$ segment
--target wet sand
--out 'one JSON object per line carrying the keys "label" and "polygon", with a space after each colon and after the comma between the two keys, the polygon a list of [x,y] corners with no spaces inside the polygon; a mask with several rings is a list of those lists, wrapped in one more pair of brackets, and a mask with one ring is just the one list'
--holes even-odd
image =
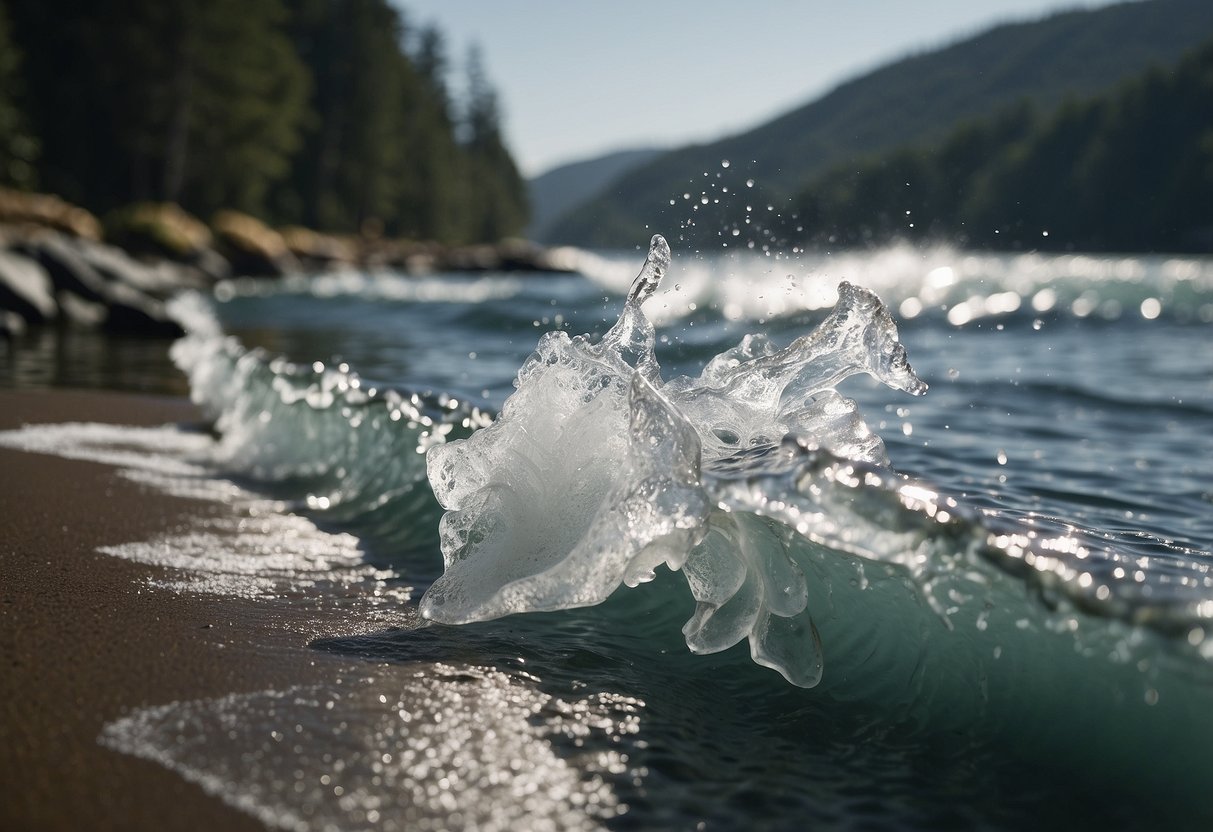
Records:
{"label": "wet sand", "polygon": [[[258,821],[227,806],[159,765],[106,749],[96,742],[102,726],[135,708],[268,687],[305,678],[317,653],[306,650],[307,637],[278,631],[270,637],[288,649],[266,651],[267,636],[241,600],[184,596],[147,587],[143,580],[161,570],[95,552],[98,546],[148,539],[228,507],[166,496],[117,476],[110,466],[0,448],[0,830],[110,829],[137,830],[220,829],[262,829]],[[15,429],[26,423],[88,421],[141,425],[197,421],[198,415],[185,400],[75,391],[0,391],[0,430]]]}

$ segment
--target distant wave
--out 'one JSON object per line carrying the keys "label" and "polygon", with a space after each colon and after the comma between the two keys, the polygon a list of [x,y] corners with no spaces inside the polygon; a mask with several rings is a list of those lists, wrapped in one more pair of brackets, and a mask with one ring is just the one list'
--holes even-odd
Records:
{"label": "distant wave", "polygon": [[[940,317],[957,326],[1015,315],[1039,317],[1062,316],[1113,320],[1134,316],[1150,319],[1168,317],[1187,322],[1213,323],[1213,261],[1175,256],[1017,253],[1013,254],[967,252],[944,246],[925,248],[899,243],[875,251],[799,252],[790,255],[743,252],[682,260],[677,287],[665,287],[660,296],[646,305],[645,312],[658,325],[691,316],[696,310],[714,306],[727,320],[755,320],[831,308],[837,301],[836,287],[841,280],[875,291],[904,320]],[[576,266],[594,282],[620,295],[626,291],[633,275],[629,260],[623,257],[581,253]]]}

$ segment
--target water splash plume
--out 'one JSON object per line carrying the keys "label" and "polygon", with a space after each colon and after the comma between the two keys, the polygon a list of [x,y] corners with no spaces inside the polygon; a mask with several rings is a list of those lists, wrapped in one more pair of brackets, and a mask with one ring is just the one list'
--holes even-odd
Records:
{"label": "water splash plume", "polygon": [[670,267],[670,248],[657,234],[617,322],[600,341],[555,330],[545,335],[518,373],[515,390],[494,422],[465,439],[434,446],[427,453],[427,475],[445,514],[439,528],[445,571],[420,601],[423,616],[442,623],[468,623],[519,612],[564,609],[601,603],[622,584],[632,587],[652,579],[660,564],[683,573],[698,607],[683,631],[692,652],[713,654],[747,639],[754,661],[777,670],[796,685],[815,686],[822,671],[821,647],[809,613],[805,575],[789,553],[788,527],[762,516],[737,497],[735,472],[742,468],[750,478],[786,469],[788,444],[875,466],[888,465],[883,442],[864,422],[855,403],[834,389],[847,377],[864,372],[895,389],[919,395],[927,389],[911,369],[891,315],[875,294],[843,282],[835,310],[817,328],[780,349],[758,334],[712,360],[698,377],[661,380],[653,328],[642,308]]}

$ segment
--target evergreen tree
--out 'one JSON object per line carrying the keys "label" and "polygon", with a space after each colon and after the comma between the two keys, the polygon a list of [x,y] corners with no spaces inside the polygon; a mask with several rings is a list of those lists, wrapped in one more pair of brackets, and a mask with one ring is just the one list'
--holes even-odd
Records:
{"label": "evergreen tree", "polygon": [[445,240],[460,238],[463,207],[463,155],[455,140],[451,101],[446,82],[448,67],[444,40],[439,30],[427,28],[420,31],[418,44],[413,54],[418,86],[403,102],[406,123],[405,142],[405,194],[401,205],[400,230],[405,236]]}
{"label": "evergreen tree", "polygon": [[4,5],[0,2],[0,186],[32,187],[36,180],[35,164],[38,152],[38,143],[30,132],[24,115],[18,103],[21,94],[19,73],[21,56],[12,41],[7,13]]}
{"label": "evergreen tree", "polygon": [[[387,0],[0,0],[10,5],[14,41],[27,56],[17,79],[17,50],[5,47],[6,22],[0,7],[0,180],[17,181],[34,148],[14,106],[16,81],[24,81],[26,111],[37,135],[44,138],[39,170],[43,187],[100,212],[135,200],[175,200],[204,216],[221,207],[238,208],[276,222],[304,223],[327,231],[366,231],[456,241],[493,240],[518,231],[525,222],[525,187],[499,134],[497,100],[476,58],[465,119],[456,119],[446,84],[447,63],[442,36],[433,29],[410,33],[400,12]],[[466,125],[465,142],[455,136]]]}
{"label": "evergreen tree", "polygon": [[258,211],[268,185],[286,172],[286,162],[295,150],[307,76],[281,32],[283,10],[279,0],[182,0],[170,4],[154,0],[11,0],[17,38],[26,49],[30,113],[43,139],[43,184],[72,200],[103,210],[128,201],[144,199],[180,200],[192,210],[205,213],[222,206]]}
{"label": "evergreen tree", "polygon": [[301,153],[295,157],[288,195],[278,201],[293,206],[293,219],[322,229],[346,231],[383,227],[394,220],[401,188],[403,114],[399,106],[411,70],[399,51],[404,28],[397,12],[383,0],[349,0],[340,4],[321,0],[292,0],[291,37],[313,76],[312,114]]}
{"label": "evergreen tree", "polygon": [[848,245],[887,241],[892,238],[931,239],[1000,248],[1209,251],[1213,246],[1213,90],[1213,41],[1168,70],[1155,68],[1101,96],[1085,100],[1071,98],[1046,119],[1023,103],[994,119],[963,125],[936,146],[907,148],[833,170],[816,179],[797,199],[807,240]]}
{"label": "evergreen tree", "polygon": [[479,49],[473,45],[469,53],[467,68],[467,100],[463,127],[467,166],[468,197],[466,234],[475,240],[494,240],[518,234],[527,222],[528,210],[525,184],[504,144],[500,129],[500,115],[496,92],[488,82]]}
{"label": "evergreen tree", "polygon": [[307,73],[281,29],[286,14],[278,0],[196,0],[180,6],[186,10],[172,75],[173,93],[165,147],[163,195],[170,200],[180,199],[206,213],[221,207],[232,207],[256,213],[264,212],[267,190],[288,173],[291,159],[300,146],[299,133],[309,82]]}

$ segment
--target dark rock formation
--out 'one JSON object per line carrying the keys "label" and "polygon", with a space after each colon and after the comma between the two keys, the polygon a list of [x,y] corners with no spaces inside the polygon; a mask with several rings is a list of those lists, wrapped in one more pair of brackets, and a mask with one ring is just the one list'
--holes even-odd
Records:
{"label": "dark rock formation", "polygon": [[[100,325],[108,331],[162,337],[177,337],[184,333],[179,325],[167,316],[161,300],[126,280],[149,283],[156,279],[139,270],[140,265],[113,250],[99,249],[96,244],[52,234],[42,234],[17,244],[13,250],[36,262],[49,277],[60,309],[68,322],[85,325]],[[160,285],[161,294],[168,295],[167,286]],[[100,263],[107,272],[100,271],[93,262]]]}
{"label": "dark rock formation", "polygon": [[0,341],[11,341],[17,339],[25,333],[26,329],[26,322],[21,316],[14,312],[5,310],[0,310]]}
{"label": "dark rock formation", "polygon": [[217,281],[230,277],[271,277],[354,268],[387,268],[411,274],[442,272],[569,272],[575,267],[563,253],[521,240],[508,240],[495,245],[449,246],[434,242],[389,239],[374,235],[335,236],[303,228],[272,229],[252,216],[233,211],[220,211],[209,226],[172,203],[140,203],[107,215],[104,228],[93,215],[54,196],[0,189],[0,340],[17,341],[28,327],[55,323],[62,326],[97,328],[120,334],[172,338],[183,334],[181,327],[165,313],[164,301],[183,290],[209,290]]}
{"label": "dark rock formation", "polygon": [[288,248],[283,236],[252,216],[233,211],[220,211],[214,218],[212,224],[220,253],[230,262],[233,276],[278,277],[302,271],[302,266]]}
{"label": "dark rock formation", "polygon": [[8,311],[20,317],[24,323],[41,324],[58,318],[58,310],[53,293],[53,285],[45,270],[34,261],[17,253],[0,250],[0,309]]}

